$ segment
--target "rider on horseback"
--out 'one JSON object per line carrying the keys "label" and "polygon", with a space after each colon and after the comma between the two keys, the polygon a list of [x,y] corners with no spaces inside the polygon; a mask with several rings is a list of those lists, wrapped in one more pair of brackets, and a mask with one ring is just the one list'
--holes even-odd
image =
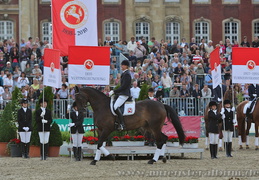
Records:
{"label": "rider on horseback", "polygon": [[122,112],[120,108],[130,96],[131,80],[131,76],[128,69],[129,65],[129,61],[127,60],[125,60],[121,62],[121,68],[123,72],[121,75],[120,87],[117,89],[109,93],[110,96],[114,93],[119,96],[114,104],[114,108],[115,112],[118,116],[119,122],[118,130],[121,131],[125,128],[123,116]]}
{"label": "rider on horseback", "polygon": [[250,96],[249,101],[251,102],[249,102],[250,104],[248,108],[247,107],[246,116],[246,121],[249,117],[250,120],[252,118],[250,113],[255,103],[257,98],[259,95],[259,85],[257,84],[251,84],[251,86],[250,84],[248,88],[249,98]]}

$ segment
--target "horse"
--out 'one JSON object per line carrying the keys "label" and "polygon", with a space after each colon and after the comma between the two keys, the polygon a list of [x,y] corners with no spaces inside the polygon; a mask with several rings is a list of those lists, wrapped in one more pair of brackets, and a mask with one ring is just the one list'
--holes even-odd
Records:
{"label": "horse", "polygon": [[242,144],[242,143],[246,142],[246,149],[249,149],[249,131],[251,127],[251,123],[254,122],[255,124],[255,138],[256,136],[255,143],[255,150],[258,150],[258,134],[259,116],[259,110],[258,112],[259,106],[258,99],[257,99],[254,110],[252,114],[252,118],[248,117],[247,123],[246,120],[246,114],[243,113],[244,106],[250,101],[244,101],[240,103],[237,107],[237,118],[238,126],[239,144],[239,149],[243,149]]}
{"label": "horse", "polygon": [[[209,124],[208,113],[209,109],[209,105],[207,103],[204,113],[205,128],[206,132],[206,139],[205,143],[206,147],[206,150],[208,150],[208,134],[209,134],[208,130]],[[223,101],[227,99],[231,101],[232,103],[233,97],[232,88],[228,88],[224,94],[223,99]],[[223,138],[222,127],[222,123],[220,123],[219,126],[219,139],[222,139]],[[220,112],[222,107],[222,103],[219,103],[217,110],[219,112]],[[236,93],[234,93],[234,104],[237,104],[237,100]],[[220,146],[219,150],[222,151],[222,149]]]}
{"label": "horse", "polygon": [[[148,161],[148,164],[152,164],[157,161],[160,155],[164,157],[164,151],[166,146],[167,136],[161,132],[162,127],[166,118],[167,117],[174,126],[177,132],[181,146],[184,142],[185,136],[181,123],[177,114],[175,110],[169,106],[161,103],[161,102],[149,100],[145,100],[136,102],[136,109],[134,114],[129,116],[124,116],[125,126],[127,131],[142,128],[149,132],[153,134],[155,138],[157,146],[154,156],[154,158]],[[97,149],[94,160],[89,164],[96,165],[96,162],[100,160],[101,153],[113,160],[115,160],[114,156],[109,153],[102,145],[111,133],[116,130],[115,127],[116,116],[112,114],[110,107],[111,98],[106,95],[100,91],[90,87],[86,87],[82,88],[75,87],[75,101],[77,105],[79,111],[84,111],[85,106],[89,102],[93,110],[94,114],[94,118],[95,124],[98,128],[98,142]],[[161,158],[165,164],[166,161],[166,157]]]}

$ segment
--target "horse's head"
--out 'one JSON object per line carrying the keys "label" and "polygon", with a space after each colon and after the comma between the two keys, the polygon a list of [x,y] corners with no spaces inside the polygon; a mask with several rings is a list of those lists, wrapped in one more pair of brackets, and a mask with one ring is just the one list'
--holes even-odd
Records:
{"label": "horse's head", "polygon": [[76,86],[75,87],[75,101],[79,112],[80,111],[84,111],[87,103],[88,101],[88,100],[87,96],[83,96],[83,92]]}

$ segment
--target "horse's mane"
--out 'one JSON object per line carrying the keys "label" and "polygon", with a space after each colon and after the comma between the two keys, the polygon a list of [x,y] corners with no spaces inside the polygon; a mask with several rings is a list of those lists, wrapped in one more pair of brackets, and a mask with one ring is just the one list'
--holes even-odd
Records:
{"label": "horse's mane", "polygon": [[96,93],[98,94],[96,95],[99,95],[105,98],[109,99],[111,99],[102,92],[96,89],[89,87],[85,87],[81,89],[84,91],[84,90],[89,91]]}

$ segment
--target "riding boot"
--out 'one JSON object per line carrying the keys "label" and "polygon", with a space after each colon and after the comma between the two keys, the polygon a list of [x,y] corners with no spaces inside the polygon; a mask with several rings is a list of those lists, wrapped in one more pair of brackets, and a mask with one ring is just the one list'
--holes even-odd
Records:
{"label": "riding boot", "polygon": [[77,158],[78,156],[78,161],[81,161],[82,153],[82,149],[83,148],[79,147],[78,148],[77,156],[78,154]]}
{"label": "riding boot", "polygon": [[77,147],[73,147],[73,152],[75,160],[78,161],[78,152]]}
{"label": "riding boot", "polygon": [[218,148],[218,144],[214,144],[214,158],[217,159],[217,154]]}
{"label": "riding boot", "polygon": [[29,155],[29,153],[30,143],[26,143],[25,146],[26,144],[25,151],[25,158],[30,158]]}
{"label": "riding boot", "polygon": [[40,150],[41,160],[44,160],[43,148],[44,144],[40,144]]}
{"label": "riding boot", "polygon": [[120,131],[124,130],[125,127],[124,122],[123,115],[120,108],[117,108],[115,111],[116,115],[117,114],[119,122],[119,125],[118,130]]}
{"label": "riding boot", "polygon": [[44,159],[45,161],[48,157],[48,152],[49,144],[47,142],[44,146]]}
{"label": "riding boot", "polygon": [[21,143],[22,157],[23,158],[25,158],[25,143]]}
{"label": "riding boot", "polygon": [[246,115],[245,120],[247,123],[248,119],[250,119],[250,114],[251,108],[249,106],[246,111]]}
{"label": "riding boot", "polygon": [[213,144],[209,144],[210,148],[211,159],[214,159],[214,149]]}
{"label": "riding boot", "polygon": [[228,148],[229,156],[227,157],[234,157],[231,155],[232,147],[232,142],[229,142],[228,144]]}
{"label": "riding boot", "polygon": [[226,157],[229,157],[229,151],[228,146],[228,142],[225,142],[224,145],[225,145]]}

